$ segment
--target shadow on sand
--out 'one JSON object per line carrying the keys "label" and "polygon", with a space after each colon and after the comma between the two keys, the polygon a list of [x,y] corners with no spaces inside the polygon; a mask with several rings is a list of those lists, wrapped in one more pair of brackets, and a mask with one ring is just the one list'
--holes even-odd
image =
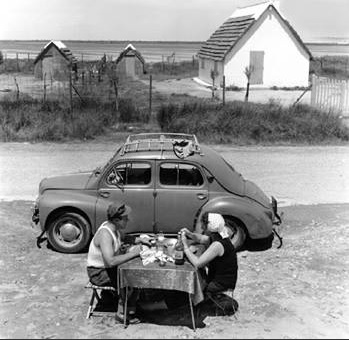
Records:
{"label": "shadow on sand", "polygon": [[[192,319],[188,297],[186,293],[170,291],[172,292],[163,292],[159,294],[148,296],[141,295],[137,308],[137,316],[141,321],[143,323],[148,323],[160,325],[177,326],[185,326],[193,329]],[[238,305],[237,301],[226,296],[220,298],[220,305],[224,306],[225,313],[210,300],[205,300],[194,307],[194,315],[196,328],[204,328],[206,325],[204,321],[207,316],[220,316],[227,315],[232,316],[238,309]],[[109,299],[103,299],[96,305],[95,312],[111,313],[115,313],[117,304]]]}

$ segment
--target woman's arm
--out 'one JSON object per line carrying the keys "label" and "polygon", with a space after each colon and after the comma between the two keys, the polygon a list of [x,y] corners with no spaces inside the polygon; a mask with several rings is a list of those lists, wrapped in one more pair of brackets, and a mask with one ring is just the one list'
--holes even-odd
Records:
{"label": "woman's arm", "polygon": [[190,231],[186,228],[182,228],[181,231],[185,233],[185,235],[192,239],[194,242],[207,245],[209,244],[210,240],[209,236],[203,234],[195,233]]}
{"label": "woman's arm", "polygon": [[199,268],[206,266],[208,263],[218,256],[222,256],[224,252],[224,248],[222,244],[219,242],[213,242],[204,253],[199,256],[197,256],[193,254],[188,245],[188,241],[185,233],[182,233],[182,240],[184,247],[184,252],[188,259],[192,264],[194,267]]}
{"label": "woman's arm", "polygon": [[192,253],[189,247],[185,246],[184,248],[184,252],[188,259],[193,265],[193,266],[197,268],[201,268],[205,266],[215,258],[218,256],[221,256],[224,251],[224,249],[221,243],[217,242],[213,242],[204,253],[200,256],[199,257]]}

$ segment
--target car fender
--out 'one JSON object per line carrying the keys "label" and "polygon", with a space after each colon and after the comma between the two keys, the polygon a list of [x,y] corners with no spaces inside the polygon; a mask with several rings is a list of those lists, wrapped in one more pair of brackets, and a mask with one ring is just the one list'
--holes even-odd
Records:
{"label": "car fender", "polygon": [[50,218],[58,211],[71,210],[78,212],[80,211],[89,221],[91,225],[92,232],[96,231],[95,230],[95,216],[96,196],[95,191],[89,195],[84,189],[83,191],[77,190],[46,190],[41,196],[39,205],[40,209],[39,212],[41,229],[44,230],[47,228],[47,224]]}
{"label": "car fender", "polygon": [[217,197],[209,201],[203,206],[197,219],[197,223],[194,229],[199,233],[201,230],[201,216],[206,212],[214,212],[226,216],[231,216],[240,220],[244,225],[251,239],[257,239],[267,237],[272,233],[273,227],[271,218],[272,216],[272,212],[255,202],[251,201],[246,202],[245,198],[233,197]]}

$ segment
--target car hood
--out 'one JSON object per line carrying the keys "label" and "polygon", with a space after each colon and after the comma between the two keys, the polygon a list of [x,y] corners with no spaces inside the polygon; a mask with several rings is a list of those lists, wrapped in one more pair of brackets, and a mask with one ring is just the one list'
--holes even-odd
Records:
{"label": "car hood", "polygon": [[244,180],[244,195],[249,198],[256,201],[267,208],[270,208],[271,204],[271,201],[269,197],[253,182],[248,180]]}
{"label": "car hood", "polygon": [[92,173],[91,170],[87,172],[82,172],[64,175],[51,177],[46,178],[41,181],[40,186],[40,192],[49,189],[67,189],[76,190],[85,188]]}

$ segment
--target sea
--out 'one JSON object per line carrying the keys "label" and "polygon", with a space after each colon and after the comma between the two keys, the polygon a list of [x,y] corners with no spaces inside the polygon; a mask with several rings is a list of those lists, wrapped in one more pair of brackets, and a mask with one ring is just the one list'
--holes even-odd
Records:
{"label": "sea", "polygon": [[[192,60],[196,58],[203,41],[112,41],[89,41],[65,40],[62,41],[78,60],[84,60],[89,61],[94,60],[98,60],[105,54],[108,60],[115,60],[126,47],[131,44],[137,49],[148,63],[159,62]],[[0,51],[2,51],[4,58],[17,58],[21,59],[28,58],[34,59],[49,41],[41,40],[0,40]],[[342,42],[333,41],[319,42],[310,42],[305,44],[314,57],[328,56],[349,56],[349,40]]]}

